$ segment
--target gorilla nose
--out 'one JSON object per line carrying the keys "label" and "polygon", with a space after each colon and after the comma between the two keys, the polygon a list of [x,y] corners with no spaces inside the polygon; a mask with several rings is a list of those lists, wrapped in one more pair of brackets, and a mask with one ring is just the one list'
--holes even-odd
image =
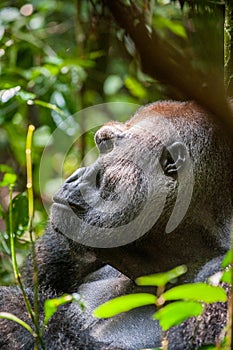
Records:
{"label": "gorilla nose", "polygon": [[69,183],[73,182],[77,180],[83,175],[86,170],[86,168],[84,167],[82,168],[80,168],[75,171],[70,177],[66,179],[65,183]]}

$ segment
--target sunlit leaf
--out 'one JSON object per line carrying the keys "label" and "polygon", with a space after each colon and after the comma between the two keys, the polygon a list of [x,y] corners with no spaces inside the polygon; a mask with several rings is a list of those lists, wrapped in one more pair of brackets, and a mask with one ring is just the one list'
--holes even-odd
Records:
{"label": "sunlit leaf", "polygon": [[181,265],[169,271],[163,273],[159,273],[146,276],[143,276],[136,279],[136,283],[139,285],[144,286],[164,286],[169,282],[173,280],[183,274],[187,272],[187,268],[185,265]]}
{"label": "sunlit leaf", "polygon": [[98,51],[93,51],[89,53],[89,58],[92,60],[94,60],[101,57],[105,56],[105,52],[102,50],[96,50]]}
{"label": "sunlit leaf", "polygon": [[44,327],[47,325],[51,317],[57,312],[58,308],[58,307],[71,302],[78,302],[81,308],[83,309],[83,303],[79,294],[75,293],[71,294],[65,294],[60,297],[56,298],[50,299],[45,300],[44,307],[44,311],[45,315],[44,320]]}
{"label": "sunlit leaf", "polygon": [[233,263],[233,250],[229,250],[226,254],[221,264],[222,267],[224,268]]}
{"label": "sunlit leaf", "polygon": [[231,267],[230,269],[224,272],[221,278],[221,281],[229,284],[232,284],[233,278],[233,271]]}
{"label": "sunlit leaf", "polygon": [[25,91],[22,90],[18,92],[17,95],[17,99],[19,99],[19,100],[27,102],[28,100],[32,100],[37,97],[36,96],[36,95],[32,93]]}
{"label": "sunlit leaf", "polygon": [[145,89],[144,88],[137,80],[132,77],[127,77],[125,80],[125,85],[132,95],[139,98],[145,98],[147,94]]}
{"label": "sunlit leaf", "polygon": [[186,31],[184,27],[180,22],[172,20],[169,20],[171,19],[160,16],[156,16],[153,21],[153,24],[156,29],[167,29],[169,30],[178,36],[185,38],[187,37]]}
{"label": "sunlit leaf", "polygon": [[16,182],[17,178],[17,175],[12,173],[5,173],[3,179],[0,183],[0,187],[12,185]]}
{"label": "sunlit leaf", "polygon": [[20,16],[20,11],[15,7],[4,7],[4,8],[0,10],[0,21],[4,23],[4,22],[6,23],[16,21]]}
{"label": "sunlit leaf", "polygon": [[50,64],[45,64],[44,66],[44,70],[45,68],[49,73],[49,74],[51,77],[56,75],[59,74],[60,68],[54,65]]}
{"label": "sunlit leaf", "polygon": [[19,91],[20,91],[21,87],[20,86],[17,86],[13,87],[9,89],[5,89],[0,91],[0,102],[5,103],[7,102],[15,96],[16,96]]}
{"label": "sunlit leaf", "polygon": [[208,303],[221,302],[225,302],[227,299],[226,291],[222,288],[217,286],[212,286],[205,283],[200,282],[198,283],[186,284],[179,286],[177,286],[167,291],[161,295],[161,298],[166,301],[171,300],[176,300],[181,299],[197,301]]}
{"label": "sunlit leaf", "polygon": [[114,316],[123,312],[125,312],[138,307],[148,305],[155,304],[157,299],[155,295],[147,293],[136,293],[118,297],[107,302],[101,305],[94,310],[93,315],[94,317],[103,318],[108,318]]}
{"label": "sunlit leaf", "polygon": [[112,75],[108,76],[104,83],[103,90],[104,88],[104,93],[107,95],[112,95],[116,93],[123,85],[123,81],[122,80],[119,76],[115,75]]}
{"label": "sunlit leaf", "polygon": [[57,56],[53,55],[55,56],[48,56],[45,58],[45,62],[48,63],[58,66],[61,66],[63,64],[64,60],[60,57],[56,55]]}
{"label": "sunlit leaf", "polygon": [[199,316],[202,312],[204,308],[200,303],[196,302],[188,301],[189,302],[179,301],[178,302],[174,302],[162,308],[153,315],[153,318],[159,320],[160,325],[164,331],[168,330],[169,329],[173,326],[175,326],[181,323],[188,318],[195,316],[195,317]]}

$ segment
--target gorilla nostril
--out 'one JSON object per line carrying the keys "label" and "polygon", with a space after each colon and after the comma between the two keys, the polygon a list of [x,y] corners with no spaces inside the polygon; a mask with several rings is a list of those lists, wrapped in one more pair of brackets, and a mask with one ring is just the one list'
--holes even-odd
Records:
{"label": "gorilla nostril", "polygon": [[68,178],[66,179],[65,183],[71,183],[77,180],[83,175],[86,170],[86,168],[82,167],[84,168],[80,168],[76,171]]}

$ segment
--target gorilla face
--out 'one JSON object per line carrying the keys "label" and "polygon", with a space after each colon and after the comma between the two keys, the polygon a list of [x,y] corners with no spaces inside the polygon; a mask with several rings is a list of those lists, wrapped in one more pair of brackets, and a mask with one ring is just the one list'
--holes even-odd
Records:
{"label": "gorilla face", "polygon": [[64,184],[55,195],[51,213],[52,221],[55,228],[75,241],[88,246],[102,248],[110,248],[125,245],[136,240],[150,230],[159,218],[164,209],[168,197],[172,200],[177,184],[178,175],[183,172],[187,158],[187,150],[171,123],[159,114],[154,113],[142,120],[135,118],[124,124],[114,122],[106,124],[95,134],[95,141],[100,153],[96,162],[89,167],[78,169]]}

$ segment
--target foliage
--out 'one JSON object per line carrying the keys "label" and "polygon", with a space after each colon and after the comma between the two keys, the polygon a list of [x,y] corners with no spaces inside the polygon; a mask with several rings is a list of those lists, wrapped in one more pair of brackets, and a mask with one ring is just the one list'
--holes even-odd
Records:
{"label": "foliage", "polygon": [[[14,273],[18,279],[17,267],[12,273],[11,254],[13,247],[13,259],[20,266],[34,239],[29,233],[35,232],[36,237],[40,235],[46,223],[47,216],[41,200],[45,203],[50,201],[49,196],[57,185],[55,176],[45,183],[41,193],[38,181],[41,155],[55,129],[60,127],[62,122],[68,123],[69,117],[83,108],[101,103],[118,101],[144,104],[160,98],[176,97],[181,98],[180,92],[172,90],[142,72],[138,64],[138,54],[134,44],[124,29],[113,24],[109,13],[101,1],[68,0],[64,2],[59,0],[32,0],[26,3],[24,1],[2,0],[0,6],[0,158],[0,284],[15,284]],[[149,33],[155,30],[159,37],[166,40],[170,47],[174,48],[179,55],[171,59],[177,65],[177,57],[189,57],[192,67],[203,74],[207,71],[211,74],[222,66],[223,36],[222,15],[222,4],[217,1],[190,1],[191,8],[185,3],[182,12],[177,2],[158,0],[157,2],[137,0],[134,4],[135,8],[142,9]],[[148,303],[157,305],[158,309],[154,316],[165,330],[193,315],[197,316],[203,311],[202,302],[207,303],[217,300],[225,300],[225,295],[220,288],[202,284],[181,286],[165,291],[167,283],[185,273],[185,267],[181,266],[166,273],[141,277],[136,281],[138,285],[150,285],[158,287],[158,295],[143,293],[121,297],[98,309],[95,314],[102,317],[108,317]],[[30,200],[26,191],[26,161],[25,157],[26,131],[29,124],[35,125],[36,129],[33,140],[33,175],[35,207],[33,225],[28,231],[30,218]],[[83,133],[82,137],[75,143],[64,161],[64,178],[80,166],[84,155],[93,148],[93,129]],[[41,336],[50,318],[60,305],[69,302],[76,301],[82,306],[81,298],[76,295],[67,295],[45,302],[44,308],[45,316],[42,327],[34,330],[13,315],[0,313],[0,317],[5,317],[19,323],[35,336],[35,332]],[[224,273],[221,280],[229,284],[232,278],[231,254],[223,263]],[[61,156],[58,150],[50,161],[56,175]],[[85,131],[85,124],[89,121],[79,119],[77,128]],[[122,1],[127,7],[132,1]],[[167,300],[179,300],[166,305]],[[211,44],[206,45],[211,36]]]}
{"label": "foliage", "polygon": [[[203,303],[206,304],[218,302],[226,302],[227,298],[226,292],[223,288],[206,284],[201,282],[176,286],[164,292],[167,284],[186,272],[185,266],[178,266],[178,267],[167,272],[141,277],[136,280],[136,284],[143,286],[156,286],[158,287],[156,295],[145,293],[137,293],[118,297],[103,304],[94,310],[93,315],[100,318],[106,318],[111,317],[123,312],[128,311],[137,307],[148,305],[155,305],[158,309],[153,316],[153,318],[159,320],[160,325],[165,332],[167,330],[174,326],[178,325],[191,316],[198,316],[203,312],[204,308]],[[180,300],[164,305],[168,301],[173,301],[176,300]]]}
{"label": "foliage", "polygon": [[232,284],[232,280],[233,266],[232,268],[233,260],[233,252],[231,249],[226,255],[223,261],[222,260],[222,265],[221,265],[225,270],[221,278],[221,281],[230,284]]}
{"label": "foliage", "polygon": [[[118,297],[108,301],[96,308],[93,312],[93,316],[99,318],[107,318],[115,316],[123,312],[129,311],[135,308],[147,305],[154,305],[157,310],[152,317],[159,321],[161,328],[166,331],[175,326],[179,325],[190,317],[197,317],[201,315],[207,304],[227,301],[227,294],[224,288],[200,282],[196,283],[179,285],[165,291],[167,284],[176,282],[177,278],[187,271],[186,266],[182,265],[166,272],[140,277],[135,280],[136,284],[142,286],[157,286],[156,295],[148,293],[136,293]],[[225,256],[221,265],[223,269],[221,279],[221,281],[228,284],[232,285],[232,269],[233,253],[231,249]],[[232,337],[227,333],[223,343],[223,349],[225,349],[225,343]],[[205,346],[199,349],[215,349],[220,348],[215,346]]]}
{"label": "foliage", "polygon": [[[43,339],[43,334],[50,319],[57,311],[59,306],[72,302],[78,302],[81,308],[83,309],[84,305],[79,294],[75,293],[71,295],[66,294],[54,299],[45,300],[44,305],[44,319],[41,327],[40,324],[40,312],[39,305],[38,282],[38,274],[36,258],[35,243],[32,234],[33,228],[34,205],[32,171],[32,141],[34,129],[33,125],[29,125],[26,143],[26,156],[27,178],[27,189],[28,199],[19,195],[13,200],[13,189],[17,176],[13,173],[11,168],[3,165],[1,166],[1,170],[5,172],[2,183],[2,186],[9,186],[10,201],[9,206],[8,228],[9,232],[12,264],[15,278],[20,288],[28,314],[33,322],[34,329],[28,324],[13,314],[6,312],[0,312],[0,318],[4,318],[19,324],[32,334],[35,339],[35,344],[34,349],[39,350],[39,344],[45,350],[45,347]],[[24,198],[24,205],[26,202],[26,207],[28,211],[28,219],[26,223],[30,237],[30,241],[32,249],[34,285],[34,303],[32,305],[27,295],[19,272],[18,263],[16,255],[15,244],[16,238],[13,234],[17,232],[18,225],[16,224],[22,220],[19,216],[21,210],[16,207],[20,202],[19,198]],[[15,204],[14,209],[15,216],[13,216],[13,204]],[[25,219],[25,215],[23,215],[24,221]]]}

